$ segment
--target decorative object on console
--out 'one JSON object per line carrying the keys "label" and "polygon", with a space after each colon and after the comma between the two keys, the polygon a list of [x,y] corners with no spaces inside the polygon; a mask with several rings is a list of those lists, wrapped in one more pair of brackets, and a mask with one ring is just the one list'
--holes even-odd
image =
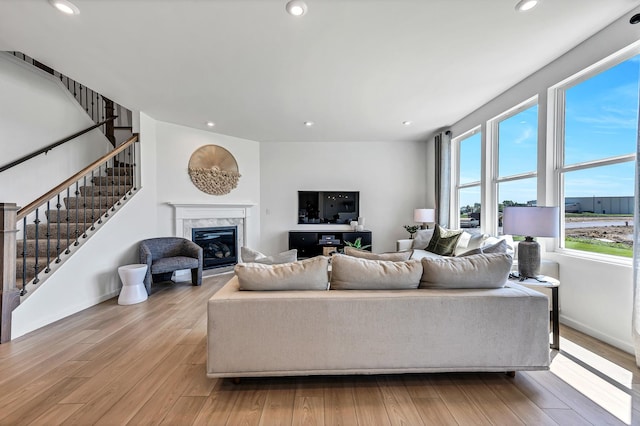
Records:
{"label": "decorative object on console", "polygon": [[288,263],[297,261],[297,250],[295,249],[290,250],[283,252],[277,254],[272,256],[268,256],[255,250],[243,246],[241,249],[241,257],[243,262],[254,263],[269,264],[267,265],[277,264]]}
{"label": "decorative object on console", "polygon": [[457,243],[463,232],[462,230],[447,230],[436,224],[431,240],[426,248],[427,251],[444,256],[452,256],[455,254],[455,250]]}
{"label": "decorative object on console", "polygon": [[518,271],[521,279],[534,278],[540,274],[540,246],[532,237],[557,237],[559,234],[559,207],[505,207],[503,214],[503,233],[522,236],[525,236],[525,241],[520,241],[518,245]]}
{"label": "decorative object on console", "polygon": [[350,225],[353,231],[356,231],[357,230],[358,222],[356,221],[352,221],[351,220]]}
{"label": "decorative object on console", "polygon": [[240,176],[237,163],[232,154],[224,148],[216,145],[206,145],[199,148],[191,155],[188,166],[189,175],[193,183],[199,190],[212,195],[223,195],[228,193],[237,187]]}
{"label": "decorative object on console", "polygon": [[428,224],[435,222],[435,209],[418,208],[420,209],[414,209],[414,222],[422,223],[421,229],[429,229]]}
{"label": "decorative object on console", "polygon": [[406,231],[410,233],[410,239],[412,239],[414,238],[414,234],[418,231],[419,227],[414,225],[405,225],[403,226]]}

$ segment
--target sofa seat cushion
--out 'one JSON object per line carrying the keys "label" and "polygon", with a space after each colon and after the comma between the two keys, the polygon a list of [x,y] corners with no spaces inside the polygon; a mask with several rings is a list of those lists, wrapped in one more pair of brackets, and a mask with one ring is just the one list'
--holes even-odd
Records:
{"label": "sofa seat cushion", "polygon": [[199,260],[196,258],[187,257],[183,256],[175,256],[173,257],[169,257],[158,259],[153,261],[151,267],[151,274],[157,274],[162,273],[171,272],[182,269],[189,269],[198,268],[199,264]]}
{"label": "sofa seat cushion", "polygon": [[398,262],[366,259],[337,254],[332,259],[332,268],[330,288],[338,290],[374,290],[417,289],[422,274],[422,266],[419,260],[398,261]]}
{"label": "sofa seat cushion", "polygon": [[423,273],[420,283],[420,288],[448,288],[452,289],[487,288],[502,288],[507,282],[513,259],[508,254],[496,253],[490,254],[480,254],[463,257],[443,258],[438,259],[428,258],[422,259]]}
{"label": "sofa seat cushion", "polygon": [[322,256],[289,263],[271,265],[256,263],[252,263],[236,264],[235,271],[240,284],[240,290],[266,291],[275,290],[327,290],[328,286],[328,257]]}
{"label": "sofa seat cushion", "polygon": [[362,250],[347,246],[344,249],[344,254],[349,256],[373,260],[403,261],[409,260],[412,254],[412,251],[401,252],[381,253],[379,254],[370,252],[366,250]]}

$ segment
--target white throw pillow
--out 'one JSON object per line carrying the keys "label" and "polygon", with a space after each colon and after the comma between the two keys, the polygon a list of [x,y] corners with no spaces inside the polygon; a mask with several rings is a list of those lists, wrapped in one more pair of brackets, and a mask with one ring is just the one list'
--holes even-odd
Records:
{"label": "white throw pillow", "polygon": [[496,237],[490,236],[485,239],[482,243],[480,247],[484,247],[498,243],[501,240],[505,240],[507,245],[507,254],[514,256],[514,246],[515,248],[514,241],[512,235],[501,235],[503,236]]}
{"label": "white throw pillow", "polygon": [[332,257],[332,268],[330,288],[340,290],[388,290],[411,289],[417,288],[422,274],[422,266],[420,260],[396,261],[372,260],[337,254]]}
{"label": "white throw pillow", "polygon": [[507,281],[512,264],[512,257],[507,254],[497,253],[480,254],[463,257],[443,258],[438,259],[428,258],[422,259],[423,273],[420,283],[420,288],[446,288],[450,289],[465,288],[498,288],[503,287]]}
{"label": "white throw pillow", "polygon": [[327,290],[328,286],[328,270],[329,258],[324,256],[318,256],[309,259],[288,263],[271,265],[256,263],[244,263],[235,265],[235,272],[238,278],[240,290],[252,290],[256,291],[273,290]]}
{"label": "white throw pillow", "polygon": [[507,253],[507,244],[506,240],[502,239],[496,243],[492,245],[488,245],[473,249],[458,255],[458,257],[463,257],[477,254],[486,253],[484,254],[491,253]]}
{"label": "white throw pillow", "polygon": [[430,241],[434,233],[434,229],[423,229],[425,230],[420,229],[417,232],[413,242],[413,249],[417,249],[421,250],[425,250]]}
{"label": "white throw pillow", "polygon": [[272,264],[277,264],[288,263],[297,261],[297,249],[288,250],[272,256],[268,256],[255,250],[245,247],[241,247],[241,257],[244,262],[252,262],[271,265]]}

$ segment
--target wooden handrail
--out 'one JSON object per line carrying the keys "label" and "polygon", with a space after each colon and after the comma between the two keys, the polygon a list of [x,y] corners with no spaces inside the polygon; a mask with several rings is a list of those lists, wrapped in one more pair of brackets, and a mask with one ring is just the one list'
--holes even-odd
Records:
{"label": "wooden handrail", "polygon": [[39,155],[47,152],[54,148],[80,136],[92,130],[116,119],[118,116],[113,116],[103,121],[73,134],[36,151],[10,163],[0,167],[0,173],[26,161]]}
{"label": "wooden handrail", "polygon": [[138,140],[138,135],[134,134],[132,137],[115,149],[100,158],[52,189],[24,207],[17,211],[17,220],[19,221],[35,210],[41,205],[81,178],[92,170],[101,165],[111,158],[118,154]]}

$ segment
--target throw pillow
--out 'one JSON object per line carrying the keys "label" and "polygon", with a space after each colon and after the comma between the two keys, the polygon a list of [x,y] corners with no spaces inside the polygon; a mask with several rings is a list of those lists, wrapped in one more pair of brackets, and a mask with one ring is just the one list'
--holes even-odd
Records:
{"label": "throw pillow", "polygon": [[504,240],[499,240],[498,242],[492,245],[480,247],[475,249],[470,250],[457,256],[462,257],[467,256],[484,253],[507,253],[507,242]]}
{"label": "throw pillow", "polygon": [[454,255],[457,243],[463,231],[459,230],[447,230],[436,224],[433,235],[426,249],[428,251],[444,256],[450,256]]}
{"label": "throw pillow", "polygon": [[507,247],[507,253],[513,257],[515,257],[514,248],[515,246],[513,238],[511,235],[503,235],[498,237],[489,236],[482,242],[481,247],[485,247],[486,246],[495,244],[501,240],[505,240]]}
{"label": "throw pillow", "polygon": [[327,290],[328,284],[328,265],[329,257],[318,256],[309,259],[288,263],[271,265],[256,263],[244,263],[235,265],[235,272],[238,278],[240,290],[252,290],[256,291],[267,290]]}
{"label": "throw pillow", "polygon": [[423,273],[420,283],[420,288],[446,288],[450,289],[467,288],[499,288],[504,286],[507,281],[512,264],[512,258],[508,254],[500,253],[490,253],[488,254],[479,254],[463,257],[434,259],[430,258],[422,258]]}
{"label": "throw pillow", "polygon": [[424,250],[427,246],[433,235],[434,229],[421,229],[417,231],[415,239],[413,240],[413,244],[412,248],[417,249]]}
{"label": "throw pillow", "polygon": [[245,262],[253,263],[251,262],[266,264],[278,264],[294,262],[297,260],[297,249],[289,250],[272,256],[268,256],[255,250],[245,247],[241,247],[241,259]]}
{"label": "throw pillow", "polygon": [[372,260],[337,254],[332,257],[332,270],[330,288],[340,290],[388,290],[411,289],[417,288],[422,274],[422,266],[419,260],[412,260],[397,262],[381,260]]}
{"label": "throw pillow", "polygon": [[411,256],[413,251],[397,252],[376,254],[368,251],[364,250],[357,249],[352,247],[346,246],[344,249],[344,254],[355,257],[373,260],[403,261],[409,260]]}

